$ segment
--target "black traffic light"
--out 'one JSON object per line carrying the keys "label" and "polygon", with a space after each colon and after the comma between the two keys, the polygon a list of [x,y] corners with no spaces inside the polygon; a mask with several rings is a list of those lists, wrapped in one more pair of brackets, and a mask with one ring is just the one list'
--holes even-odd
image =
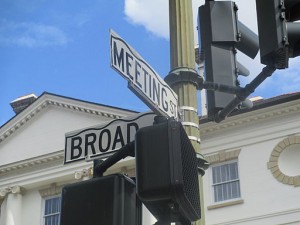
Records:
{"label": "black traffic light", "polygon": [[288,68],[288,63],[289,59],[300,55],[300,22],[293,22],[300,19],[300,0],[256,0],[257,16],[259,39],[261,62],[266,65],[274,66],[278,69],[283,69]]}
{"label": "black traffic light", "polygon": [[156,218],[156,219],[165,223],[183,221],[197,221],[200,217],[200,205],[198,173],[198,162],[195,151],[181,123],[172,118],[163,122],[147,127],[142,128],[137,131],[135,140],[136,164],[137,194],[143,203]]}
{"label": "black traffic light", "polygon": [[[257,35],[254,33],[237,19],[237,11],[238,9],[235,3],[230,1],[206,1],[205,4],[199,7],[198,16],[199,45],[200,57],[204,60],[205,78],[206,82],[222,85],[233,88],[239,87],[239,83],[237,79],[237,75],[249,76],[249,71],[236,61],[236,48],[253,59],[259,50],[258,39]],[[228,91],[218,92],[208,89],[207,92],[208,117],[213,120],[216,114],[235,98],[235,91]]]}
{"label": "black traffic light", "polygon": [[62,191],[62,200],[60,225],[141,225],[141,203],[136,196],[136,192],[135,183],[129,178],[123,175],[116,174],[103,177],[99,177],[65,186]]}

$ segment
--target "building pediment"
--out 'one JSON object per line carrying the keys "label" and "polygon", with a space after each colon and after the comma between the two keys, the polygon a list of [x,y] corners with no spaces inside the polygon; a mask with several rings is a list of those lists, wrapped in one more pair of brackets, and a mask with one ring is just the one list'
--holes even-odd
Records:
{"label": "building pediment", "polygon": [[0,167],[17,161],[31,158],[40,155],[47,154],[64,149],[64,134],[68,132],[90,126],[97,125],[110,120],[128,116],[134,114],[135,112],[114,107],[92,103],[75,99],[48,93],[44,93],[35,101],[25,109],[10,120],[0,128]]}

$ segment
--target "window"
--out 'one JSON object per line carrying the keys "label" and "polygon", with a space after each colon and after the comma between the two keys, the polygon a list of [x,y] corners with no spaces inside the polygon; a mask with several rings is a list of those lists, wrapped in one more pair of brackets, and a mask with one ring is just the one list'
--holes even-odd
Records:
{"label": "window", "polygon": [[212,167],[212,178],[213,194],[214,202],[216,203],[233,199],[240,198],[240,186],[238,170],[238,165],[236,161],[234,162],[228,162],[225,164],[219,164]]}
{"label": "window", "polygon": [[46,198],[44,202],[44,225],[59,225],[60,218],[61,204],[61,197],[59,196],[54,197]]}
{"label": "window", "polygon": [[292,136],[287,137],[281,141],[276,145],[271,153],[268,164],[267,163],[268,168],[276,179],[280,182],[287,185],[292,185],[295,187],[300,187],[300,175],[299,177],[300,171],[299,165],[300,147],[300,135]]}

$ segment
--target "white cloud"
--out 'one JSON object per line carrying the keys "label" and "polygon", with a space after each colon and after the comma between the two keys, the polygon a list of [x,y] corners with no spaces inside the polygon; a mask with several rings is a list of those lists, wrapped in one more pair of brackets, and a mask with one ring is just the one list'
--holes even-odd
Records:
{"label": "white cloud", "polygon": [[[168,0],[125,0],[125,14],[130,22],[144,26],[146,29],[159,37],[169,39],[169,17]],[[300,90],[300,70],[296,68],[300,68],[300,57],[294,59],[290,59],[290,68],[285,70],[278,71],[271,77],[261,84],[259,88],[261,92],[265,93],[266,96],[271,96],[289,92],[298,91]],[[238,7],[238,19],[255,33],[257,33],[257,28],[256,7],[255,0],[235,0]],[[242,53],[238,53],[237,60],[250,70],[250,76],[247,78],[241,78],[242,86],[243,86],[253,80],[261,71],[264,66],[260,62],[260,53],[258,53],[255,59],[252,59]],[[197,27],[198,7],[204,4],[206,0],[192,0],[193,16],[194,36],[195,44],[198,44],[198,32],[196,28]],[[274,93],[273,95],[269,93]]]}
{"label": "white cloud", "polygon": [[146,30],[147,30],[159,37],[166,38],[164,39],[169,39],[169,23],[168,1],[166,0],[129,0],[125,0],[125,14],[127,18],[131,23],[144,26]]}
{"label": "white cloud", "polygon": [[10,21],[2,20],[0,23],[0,45],[10,46],[15,45],[25,47],[37,47],[56,46],[60,46],[64,45],[68,43],[68,39],[65,33],[57,27],[48,25],[34,23],[24,22],[18,23]]}
{"label": "white cloud", "polygon": [[[144,26],[147,30],[160,37],[168,39],[169,37],[169,1],[167,0],[129,0],[125,0],[125,7],[124,11],[126,16],[129,21],[135,24]],[[238,12],[239,20],[241,21],[257,33],[256,11],[255,4],[255,0],[251,0],[247,1],[243,0],[237,0],[235,1],[239,8]],[[204,4],[206,2],[203,0],[192,0],[193,16],[193,23],[195,34],[195,43],[198,44],[198,36],[196,28],[197,26],[197,21],[198,7]]]}
{"label": "white cloud", "polygon": [[[169,40],[169,1],[167,0],[125,0],[125,14],[130,22],[140,25],[144,26],[146,29],[159,37],[162,37]],[[239,10],[238,9],[239,20],[247,26],[257,34],[256,8],[255,4],[255,0],[251,0],[247,1],[243,0],[236,0]],[[255,60],[253,60],[243,54],[239,54],[238,59],[245,66],[250,69],[251,75],[248,79],[252,78],[258,74],[261,70],[262,66],[259,61],[259,53]],[[204,4],[206,0],[192,0],[193,18],[194,35],[194,39],[195,45],[198,44],[197,17],[198,17],[198,7]]]}

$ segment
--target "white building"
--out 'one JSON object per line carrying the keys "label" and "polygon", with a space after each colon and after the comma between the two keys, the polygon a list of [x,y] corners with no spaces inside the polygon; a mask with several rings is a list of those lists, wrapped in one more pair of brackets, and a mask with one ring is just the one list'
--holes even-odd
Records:
{"label": "white building", "polygon": [[[200,119],[201,143],[202,152],[211,165],[203,179],[203,185],[205,197],[205,219],[207,225],[221,225],[238,224],[253,225],[300,224],[300,92],[277,97],[272,99],[257,101],[253,109],[239,112],[218,124],[209,122],[204,118]],[[74,99],[48,93],[44,93],[26,108],[10,120],[0,128],[0,202],[1,206],[0,225],[58,225],[60,196],[63,185],[87,179],[90,175],[92,163],[83,161],[63,165],[65,141],[65,133],[76,130],[97,125],[115,119],[132,115],[136,112]],[[117,164],[107,172],[111,173],[120,172],[134,175],[134,159],[130,158]]]}
{"label": "white building", "polygon": [[[53,225],[58,224],[59,208],[60,197],[62,186],[68,183],[76,182],[75,175],[77,179],[84,179],[89,176],[92,163],[83,162],[65,165],[63,165],[64,159],[65,133],[87,127],[98,125],[104,122],[123,117],[135,114],[136,112],[108,106],[68,98],[48,93],[44,93],[30,105],[1,127],[0,132],[0,198],[1,206],[0,225],[34,225],[49,224]],[[121,169],[125,172],[133,168],[125,167]]]}
{"label": "white building", "polygon": [[210,168],[204,178],[204,187],[207,224],[222,225],[236,224],[249,225],[267,225],[300,224],[300,98],[300,93],[294,93],[256,102],[251,110],[245,110],[237,113],[218,124],[209,122],[204,119],[200,120],[201,140],[201,147],[206,158],[211,164]]}

